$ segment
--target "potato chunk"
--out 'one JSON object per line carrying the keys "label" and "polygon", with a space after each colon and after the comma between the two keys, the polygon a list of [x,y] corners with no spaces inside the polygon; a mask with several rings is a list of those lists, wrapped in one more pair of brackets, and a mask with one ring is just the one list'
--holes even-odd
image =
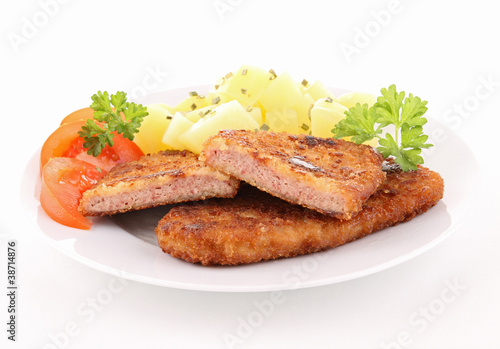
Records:
{"label": "potato chunk", "polygon": [[175,114],[175,109],[165,104],[152,104],[147,106],[148,116],[144,118],[139,128],[139,132],[134,136],[134,141],[145,154],[153,154],[159,151],[169,148],[161,142],[162,137],[170,123],[173,115]]}
{"label": "potato chunk", "polygon": [[348,109],[342,105],[330,99],[326,98],[327,99],[321,99],[316,102],[314,106],[311,110],[311,126],[312,136],[330,138],[334,135],[331,131],[337,123],[341,120],[345,118],[345,113]]}
{"label": "potato chunk", "polygon": [[217,92],[232,99],[236,100],[244,107],[253,106],[259,98],[264,90],[271,82],[271,73],[263,69],[247,65],[243,65],[236,73],[222,83],[217,90]]}
{"label": "potato chunk", "polygon": [[360,103],[362,105],[366,103],[370,107],[374,104],[376,103],[377,99],[373,94],[361,92],[351,92],[345,94],[341,96],[337,99],[337,102],[343,105],[348,109],[356,105],[356,103]]}
{"label": "potato chunk", "polygon": [[328,98],[335,99],[335,98],[332,92],[319,80],[318,80],[311,84],[307,87],[306,86],[305,92],[309,94],[315,101],[317,101],[322,98]]}
{"label": "potato chunk", "polygon": [[203,147],[203,143],[210,137],[216,134],[221,130],[228,129],[238,129],[253,130],[258,129],[260,125],[254,119],[251,114],[244,109],[238,101],[232,101],[227,103],[220,105],[198,121],[186,132],[179,137],[180,142],[184,143],[193,153],[200,153]]}
{"label": "potato chunk", "polygon": [[210,105],[211,104],[206,97],[196,94],[198,93],[194,91],[192,92],[191,92],[189,97],[186,98],[176,105],[175,108],[176,111],[187,112],[203,108]]}
{"label": "potato chunk", "polygon": [[274,79],[271,82],[267,88],[263,91],[261,96],[258,100],[266,111],[274,110],[278,110],[282,108],[292,108],[298,99],[302,97],[302,94],[298,86],[289,73],[283,72]]}
{"label": "potato chunk", "polygon": [[165,132],[162,138],[162,142],[172,148],[177,150],[181,150],[186,149],[186,145],[179,140],[179,136],[188,130],[192,127],[194,123],[186,118],[183,114],[177,112],[174,116],[169,126]]}
{"label": "potato chunk", "polygon": [[294,134],[298,134],[298,128],[297,113],[292,109],[288,108],[284,108],[279,110],[274,110],[268,111],[265,115],[265,122],[270,128],[270,130],[277,132],[286,132]]}

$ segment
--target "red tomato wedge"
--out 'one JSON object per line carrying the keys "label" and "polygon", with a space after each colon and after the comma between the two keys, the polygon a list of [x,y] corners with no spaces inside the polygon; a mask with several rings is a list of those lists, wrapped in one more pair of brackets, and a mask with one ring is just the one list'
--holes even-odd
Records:
{"label": "red tomato wedge", "polygon": [[94,110],[90,107],[86,107],[75,111],[66,116],[63,120],[62,120],[60,125],[71,122],[82,120],[92,119],[93,117]]}
{"label": "red tomato wedge", "polygon": [[144,154],[134,142],[124,138],[122,135],[115,133],[113,139],[114,143],[113,147],[106,146],[102,151],[100,155],[96,157],[87,154],[86,150],[83,146],[83,138],[79,137],[78,132],[85,123],[85,119],[66,123],[62,125],[49,136],[42,147],[40,159],[41,170],[51,158],[62,157],[66,157],[75,158],[92,164],[108,171],[117,164],[137,160]]}
{"label": "red tomato wedge", "polygon": [[[66,116],[61,122],[60,125],[71,122],[82,120],[93,119],[94,114],[94,110],[90,107],[86,107],[75,111]],[[124,116],[123,112],[121,112],[121,116],[125,121],[125,116]],[[111,109],[115,110],[114,108]]]}
{"label": "red tomato wedge", "polygon": [[88,189],[107,173],[95,167],[97,166],[76,159],[59,157],[49,160],[42,170],[42,181],[40,197],[40,202],[42,207],[49,217],[61,224],[71,227],[82,229],[90,229],[92,222],[77,211],[78,204],[84,191]]}

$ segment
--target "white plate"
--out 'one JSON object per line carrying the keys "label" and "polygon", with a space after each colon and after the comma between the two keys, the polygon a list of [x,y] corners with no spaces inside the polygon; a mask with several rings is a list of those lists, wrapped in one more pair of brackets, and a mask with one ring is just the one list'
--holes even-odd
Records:
{"label": "white plate", "polygon": [[[325,252],[292,258],[231,267],[206,267],[185,262],[162,252],[156,242],[153,230],[158,220],[169,210],[163,207],[106,218],[97,218],[90,232],[69,228],[54,222],[42,210],[39,203],[39,153],[35,154],[27,166],[23,179],[22,198],[28,214],[36,223],[39,230],[55,248],[82,263],[104,272],[144,283],[183,289],[228,292],[249,292],[294,289],[331,284],[365,276],[391,267],[413,258],[434,246],[459,227],[475,197],[471,183],[477,183],[480,178],[477,163],[471,151],[449,128],[431,119],[425,127],[426,133],[435,136],[433,140],[435,147],[425,154],[426,166],[439,172],[444,178],[446,187],[444,199],[426,213],[409,222],[374,233],[364,238]],[[208,86],[194,86],[147,96],[137,101],[146,104],[161,102],[173,105],[186,96],[189,91],[206,92]],[[346,90],[332,89],[338,96]],[[460,154],[460,161],[456,160],[456,154]]]}

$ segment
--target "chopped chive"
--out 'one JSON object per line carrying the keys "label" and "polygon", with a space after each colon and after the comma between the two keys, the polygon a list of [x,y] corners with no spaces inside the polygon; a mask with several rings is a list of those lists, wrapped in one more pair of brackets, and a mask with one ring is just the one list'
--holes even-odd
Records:
{"label": "chopped chive", "polygon": [[166,118],[168,120],[172,120],[173,118],[173,116],[171,115],[167,115]]}
{"label": "chopped chive", "polygon": [[191,109],[192,110],[196,110],[197,106],[194,102],[193,105],[192,103],[190,107]]}
{"label": "chopped chive", "polygon": [[260,130],[267,131],[271,128],[266,124],[264,122],[260,128]]}
{"label": "chopped chive", "polygon": [[328,96],[327,98],[326,96],[325,102],[332,103],[333,103],[333,99],[332,98]]}
{"label": "chopped chive", "polygon": [[271,75],[269,78],[269,80],[272,80],[276,78],[277,76],[276,72],[272,69],[270,69],[269,72]]}
{"label": "chopped chive", "polygon": [[198,96],[198,93],[196,91],[192,91],[190,92],[189,93],[189,94],[191,97]]}
{"label": "chopped chive", "polygon": [[220,96],[218,96],[212,99],[212,104],[217,104],[219,103],[221,99],[220,100]]}
{"label": "chopped chive", "polygon": [[247,94],[247,90],[245,88],[241,88],[241,93],[243,94]]}
{"label": "chopped chive", "polygon": [[303,79],[301,83],[304,87],[307,87],[309,84],[309,82],[305,79]]}
{"label": "chopped chive", "polygon": [[217,90],[220,86],[221,85],[218,84],[214,85],[215,90]]}
{"label": "chopped chive", "polygon": [[309,126],[307,124],[303,123],[301,127],[304,131],[308,131],[309,130]]}
{"label": "chopped chive", "polygon": [[248,70],[247,69],[243,69],[241,73],[241,75],[246,75]]}

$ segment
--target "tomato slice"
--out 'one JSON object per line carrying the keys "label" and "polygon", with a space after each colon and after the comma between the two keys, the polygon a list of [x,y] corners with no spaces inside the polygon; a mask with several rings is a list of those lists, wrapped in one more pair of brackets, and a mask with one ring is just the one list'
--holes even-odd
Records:
{"label": "tomato slice", "polygon": [[[71,122],[82,120],[93,119],[94,114],[94,110],[90,107],[86,107],[75,111],[66,116],[61,122],[60,125]],[[121,116],[123,120],[125,120],[125,116],[124,116],[123,112],[121,112]],[[112,108],[114,110],[115,110],[113,106]]]}
{"label": "tomato slice", "polygon": [[106,146],[98,157],[94,157],[86,153],[87,150],[83,147],[83,138],[79,137],[78,132],[85,123],[85,119],[66,123],[62,125],[49,136],[42,147],[40,159],[41,170],[51,158],[60,157],[65,157],[76,158],[85,161],[108,171],[117,164],[137,160],[144,154],[134,142],[124,138],[121,134],[115,133],[113,139],[114,143],[113,147]]}
{"label": "tomato slice", "polygon": [[60,126],[61,125],[71,122],[83,120],[92,119],[93,117],[94,110],[90,107],[86,107],[75,111],[66,116],[61,122]]}
{"label": "tomato slice", "polygon": [[76,159],[59,157],[49,160],[42,170],[42,181],[40,197],[40,202],[42,207],[49,217],[61,224],[71,227],[82,229],[90,229],[92,222],[78,211],[78,205],[84,191],[88,189],[107,173],[105,170],[99,169],[94,165]]}

